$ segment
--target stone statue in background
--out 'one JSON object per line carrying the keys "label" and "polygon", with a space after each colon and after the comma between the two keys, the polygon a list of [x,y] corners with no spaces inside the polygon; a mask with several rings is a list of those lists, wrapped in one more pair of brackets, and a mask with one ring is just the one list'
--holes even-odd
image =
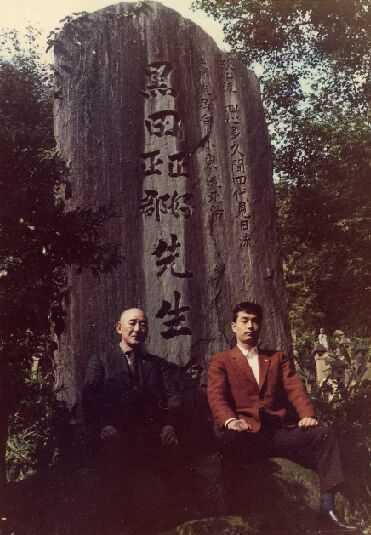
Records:
{"label": "stone statue in background", "polygon": [[368,364],[368,345],[364,344],[357,345],[353,355],[355,362],[356,369],[355,373],[356,377],[356,381],[360,381],[365,375],[367,370]]}
{"label": "stone statue in background", "polygon": [[326,334],[325,333],[323,328],[320,328],[320,331],[317,339],[319,343],[320,344],[327,350],[329,349],[328,338]]}
{"label": "stone statue in background", "polygon": [[336,329],[333,334],[332,337],[336,346],[338,346],[340,345],[342,340],[344,339],[345,335],[344,331],[340,330],[341,329]]}

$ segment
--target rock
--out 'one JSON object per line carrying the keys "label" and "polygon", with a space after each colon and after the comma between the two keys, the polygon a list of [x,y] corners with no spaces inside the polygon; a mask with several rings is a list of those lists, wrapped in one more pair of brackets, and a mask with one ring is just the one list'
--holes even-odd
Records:
{"label": "rock", "polygon": [[196,520],[186,522],[170,532],[166,533],[166,535],[256,535],[258,534],[257,530],[251,527],[248,522],[237,516],[226,516],[224,517],[215,517]]}
{"label": "rock", "polygon": [[217,465],[208,458],[201,471],[195,477],[202,475],[205,488],[210,488],[209,482],[215,481],[214,490],[214,495],[208,497],[208,506],[213,515],[207,516],[207,509],[203,510],[204,518],[186,522],[165,534],[168,535],[275,535],[317,534],[316,513],[319,504],[318,479],[315,473],[283,459],[236,467],[236,472],[233,476],[235,484],[230,506],[233,510],[233,516],[226,516],[224,511],[220,510],[219,514],[213,509],[214,499],[218,502],[219,493],[218,480],[215,476],[218,472]]}
{"label": "rock", "polygon": [[57,36],[55,47],[56,90],[59,98],[55,100],[55,132],[59,148],[71,165],[71,190],[66,201],[67,209],[111,207],[116,215],[108,219],[105,226],[105,242],[121,244],[122,264],[98,279],[87,272],[70,271],[66,326],[60,337],[57,357],[57,386],[64,386],[62,394],[71,406],[75,403],[88,358],[113,340],[115,324],[124,308],[139,306],[146,310],[149,318],[149,350],[183,366],[192,358],[203,364],[204,358],[229,346],[231,342],[230,322],[232,309],[237,302],[252,300],[262,304],[265,315],[261,344],[291,352],[291,344],[279,246],[277,240],[271,149],[256,76],[231,56],[220,51],[212,39],[198,26],[157,2],[118,4],[68,22]]}

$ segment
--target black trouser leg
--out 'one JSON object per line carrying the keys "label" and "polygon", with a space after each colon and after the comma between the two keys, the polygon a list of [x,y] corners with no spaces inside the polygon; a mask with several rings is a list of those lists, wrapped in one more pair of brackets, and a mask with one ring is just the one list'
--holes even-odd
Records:
{"label": "black trouser leg", "polygon": [[116,528],[122,520],[126,523],[131,515],[131,506],[130,499],[132,494],[133,478],[133,472],[126,445],[119,433],[117,436],[100,442],[101,449],[99,461],[100,483],[100,493],[101,499],[103,528],[111,527]]}
{"label": "black trouser leg", "polygon": [[262,433],[239,432],[230,430],[224,430],[218,435],[220,446],[220,452],[224,493],[224,497],[229,510],[239,509],[240,505],[246,501],[246,497],[241,490],[244,486],[243,481],[246,476],[242,468],[244,464],[253,464],[271,457],[270,439],[266,434]]}
{"label": "black trouser leg", "polygon": [[121,431],[116,439],[106,443],[102,466],[106,473],[107,485],[111,484],[114,492],[111,501],[113,505],[118,505],[119,518],[126,520],[139,532],[148,533],[155,529],[159,530],[167,526],[183,487],[183,482],[178,479],[176,472],[182,464],[182,456],[181,447],[174,445],[162,446],[160,438],[161,427],[157,424],[148,424]]}
{"label": "black trouser leg", "polygon": [[335,490],[344,480],[340,458],[339,447],[336,435],[332,429],[321,425],[307,429],[297,427],[286,429],[278,429],[274,434],[272,438],[273,455],[277,457],[282,457],[293,461],[307,468],[311,468],[317,472],[319,476],[320,486],[320,492],[322,493]]}
{"label": "black trouser leg", "polygon": [[273,457],[280,457],[289,459],[305,467],[316,471],[319,476],[321,493],[333,491],[344,482],[344,478],[340,458],[339,447],[336,435],[332,429],[320,425],[309,429],[303,429],[299,427],[268,429],[255,433],[225,430],[219,434],[220,447],[223,476],[227,494],[229,489],[234,487],[234,477],[239,469],[237,464],[245,461],[250,462]]}

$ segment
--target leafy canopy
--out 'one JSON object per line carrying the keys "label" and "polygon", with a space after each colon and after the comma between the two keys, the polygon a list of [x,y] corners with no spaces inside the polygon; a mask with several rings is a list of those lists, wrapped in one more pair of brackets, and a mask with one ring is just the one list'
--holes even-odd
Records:
{"label": "leafy canopy", "polygon": [[274,163],[286,277],[290,303],[290,315],[294,331],[302,332],[324,326],[330,331],[340,327],[362,336],[370,336],[371,282],[367,267],[371,259],[370,223],[371,219],[367,145],[370,136],[367,110],[369,91],[368,75],[370,64],[368,36],[369,10],[366,0],[197,0],[192,4],[223,23],[226,41],[230,44],[234,55],[259,74],[274,150]]}

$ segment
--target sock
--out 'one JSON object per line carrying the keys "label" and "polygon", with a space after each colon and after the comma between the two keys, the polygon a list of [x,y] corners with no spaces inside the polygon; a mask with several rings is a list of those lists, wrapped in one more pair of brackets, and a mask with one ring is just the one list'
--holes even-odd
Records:
{"label": "sock", "polygon": [[330,511],[334,509],[334,496],[332,492],[325,492],[320,495],[320,509],[324,512],[328,513]]}

